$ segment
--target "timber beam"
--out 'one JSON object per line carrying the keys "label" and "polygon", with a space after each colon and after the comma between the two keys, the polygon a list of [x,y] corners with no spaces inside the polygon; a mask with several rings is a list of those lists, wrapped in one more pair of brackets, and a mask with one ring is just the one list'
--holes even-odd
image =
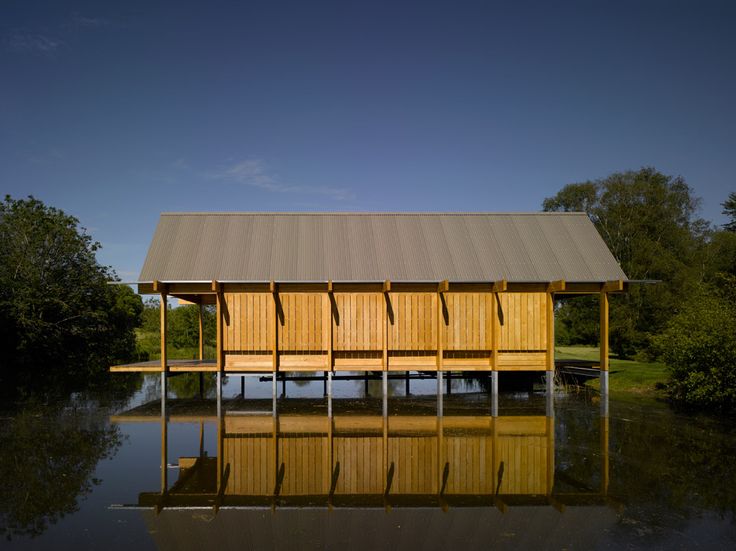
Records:
{"label": "timber beam", "polygon": [[492,292],[495,293],[502,292],[506,292],[508,288],[508,283],[506,279],[502,279],[502,280],[497,281],[492,284]]}
{"label": "timber beam", "polygon": [[624,284],[623,280],[615,280],[609,281],[602,285],[601,292],[622,292],[624,289]]}
{"label": "timber beam", "polygon": [[563,294],[597,294],[601,292],[627,292],[630,283],[623,280],[617,280],[602,282],[570,282],[563,280],[543,282],[514,282],[503,279],[495,282],[452,282],[445,280],[438,282],[401,282],[386,280],[382,282],[338,282],[330,280],[319,282],[279,282],[275,281],[253,282],[230,282],[226,281],[202,282],[168,282],[158,281],[138,284],[138,294],[160,294],[162,289],[166,289],[167,294],[191,301],[199,300],[194,296],[198,296],[206,303],[212,303],[218,288],[220,292],[235,293],[264,293],[283,292],[376,292],[380,293],[393,292],[489,292],[489,284],[491,292],[551,292]]}
{"label": "timber beam", "polygon": [[546,291],[550,293],[560,292],[565,290],[566,284],[565,280],[555,280],[557,281],[552,281],[548,283]]}

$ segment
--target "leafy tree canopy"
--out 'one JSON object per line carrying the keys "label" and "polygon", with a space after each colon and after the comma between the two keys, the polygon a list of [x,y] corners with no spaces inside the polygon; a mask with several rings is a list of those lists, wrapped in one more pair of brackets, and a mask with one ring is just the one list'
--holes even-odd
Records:
{"label": "leafy tree canopy", "polygon": [[99,247],[79,224],[77,219],[32,197],[16,200],[7,196],[0,204],[0,329],[3,347],[3,363],[0,375],[5,387],[18,385],[34,387],[44,383],[72,383],[105,372],[110,363],[128,358],[135,347],[134,327],[139,323],[142,310],[142,300],[127,287],[107,284],[116,276],[111,270],[98,264],[95,255]]}
{"label": "leafy tree canopy", "polygon": [[732,232],[736,232],[736,192],[731,192],[728,197],[726,201],[722,203],[723,209],[722,213],[729,217],[730,221],[723,226],[725,230]]}
{"label": "leafy tree canopy", "polygon": [[[682,178],[665,175],[652,168],[612,174],[605,179],[567,185],[553,197],[543,200],[544,211],[582,211],[588,214],[608,246],[630,279],[663,281],[661,285],[636,285],[627,295],[614,298],[611,314],[611,349],[621,355],[631,354],[638,348],[646,348],[652,335],[661,331],[687,294],[702,278],[702,265],[709,224],[696,216],[699,201]],[[579,308],[575,313],[561,313],[569,322],[568,331],[580,335],[596,334],[590,329],[598,326],[596,300],[572,302],[563,308]]]}

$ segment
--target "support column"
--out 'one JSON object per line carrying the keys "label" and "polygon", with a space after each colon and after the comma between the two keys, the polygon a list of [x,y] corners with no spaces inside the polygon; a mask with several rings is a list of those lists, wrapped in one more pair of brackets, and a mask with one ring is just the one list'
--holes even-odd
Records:
{"label": "support column", "polygon": [[224,298],[220,283],[213,281],[212,284],[212,290],[216,292],[216,353],[217,369],[219,373],[224,370],[224,351],[223,334],[223,309],[224,307],[223,302]]}
{"label": "support column", "polygon": [[406,396],[410,396],[410,372],[406,370],[405,377],[405,392]]}
{"label": "support column", "polygon": [[[204,313],[204,305],[200,303],[198,309],[199,343],[199,350],[198,357],[201,362],[204,358],[204,329],[203,325]],[[199,398],[203,400],[204,390],[204,375],[201,371],[198,375],[199,389]],[[200,295],[200,301],[202,298]]]}
{"label": "support column", "polygon": [[242,375],[241,378],[241,398],[245,400],[246,375]]}
{"label": "support column", "polygon": [[160,349],[161,371],[165,373],[168,369],[167,354],[167,295],[165,286],[163,286],[160,295],[160,338],[161,342]]}
{"label": "support column", "polygon": [[608,293],[604,291],[600,293],[600,390],[601,396],[608,396],[609,387],[608,383],[609,367],[609,302]]}
{"label": "support column", "polygon": [[492,371],[491,376],[491,414],[494,418],[498,416],[498,383],[499,375],[498,371]]}
{"label": "support column", "polygon": [[437,373],[437,414],[440,418],[443,414],[443,379],[442,372],[438,370]]}
{"label": "support column", "polygon": [[221,371],[217,371],[216,376],[216,390],[217,408],[217,412],[218,420],[221,414],[222,400],[222,375]]}
{"label": "support column", "polygon": [[388,372],[383,370],[382,375],[382,396],[383,406],[382,410],[383,412],[383,416],[387,416],[387,409],[388,387]]}
{"label": "support column", "polygon": [[200,361],[204,359],[204,329],[203,325],[204,313],[204,304],[199,304],[198,312],[199,342],[199,351],[198,356]]}
{"label": "support column", "polygon": [[272,406],[273,416],[276,417],[277,405],[277,382],[276,373],[274,370],[272,373]]}
{"label": "support column", "polygon": [[547,342],[546,359],[546,375],[545,379],[546,385],[546,392],[548,396],[552,396],[554,389],[554,372],[555,368],[554,347],[554,296],[552,292],[546,292],[546,338]]}
{"label": "support column", "polygon": [[331,421],[333,415],[332,414],[332,371],[328,371],[327,387],[328,407],[328,417]]}

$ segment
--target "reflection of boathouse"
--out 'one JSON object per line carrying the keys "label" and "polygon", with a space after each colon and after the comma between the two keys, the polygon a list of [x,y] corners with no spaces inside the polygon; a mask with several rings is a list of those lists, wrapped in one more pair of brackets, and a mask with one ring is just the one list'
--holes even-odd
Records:
{"label": "reflection of boathouse", "polygon": [[[606,389],[608,358],[608,293],[624,291],[630,283],[585,213],[474,214],[332,214],[162,214],[138,282],[139,292],[161,296],[162,360],[116,367],[112,371],[212,371],[230,373],[312,371],[377,371],[419,371],[430,372],[483,371],[491,373],[495,392],[499,372],[546,372],[550,377],[554,369],[554,295],[559,294],[594,294],[600,296],[602,389]],[[172,362],[166,356],[166,303],[169,296],[217,308],[217,357],[205,360],[201,343],[199,360]]]}
{"label": "reflection of boathouse", "polygon": [[162,490],[140,494],[139,505],[158,509],[197,506],[218,509],[231,506],[287,507],[291,506],[370,507],[407,506],[439,507],[460,506],[495,506],[503,510],[512,505],[548,505],[560,507],[603,500],[608,490],[607,417],[601,419],[601,487],[593,492],[554,492],[554,417],[541,415],[495,416],[474,412],[457,415],[381,415],[357,413],[331,416],[291,413],[276,415],[242,415],[235,412],[222,412],[220,418],[175,414],[161,417],[145,412],[132,411],[113,418],[117,422],[162,421],[162,465],[169,464],[167,427],[170,422],[200,422],[201,432],[208,426],[217,430],[217,454],[209,457],[201,448],[198,456],[178,458],[178,480],[170,481],[162,470]]}

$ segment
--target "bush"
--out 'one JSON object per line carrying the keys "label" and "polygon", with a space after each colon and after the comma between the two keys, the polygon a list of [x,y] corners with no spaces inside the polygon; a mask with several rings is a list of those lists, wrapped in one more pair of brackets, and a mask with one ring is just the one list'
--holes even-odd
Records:
{"label": "bush", "polygon": [[733,295],[736,287],[736,278],[722,275],[718,285],[705,286],[689,300],[680,313],[673,317],[665,332],[654,340],[671,374],[671,381],[668,388],[670,396],[674,401],[685,405],[725,411],[736,411],[736,300]]}

